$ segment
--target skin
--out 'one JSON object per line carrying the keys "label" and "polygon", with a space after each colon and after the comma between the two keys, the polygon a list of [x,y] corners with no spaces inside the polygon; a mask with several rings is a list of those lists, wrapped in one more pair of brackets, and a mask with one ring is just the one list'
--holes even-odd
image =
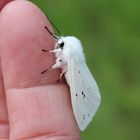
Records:
{"label": "skin", "polygon": [[0,0],[0,11],[2,9],[4,5],[5,5],[9,2],[13,0]]}
{"label": "skin", "polygon": [[34,5],[30,1],[21,0],[13,1],[9,3],[4,7],[2,6],[9,1],[0,0],[0,7],[2,10],[0,14],[0,58],[1,62],[0,71],[0,140],[27,140],[25,139],[36,140],[44,139],[47,140],[79,140],[79,130],[76,123],[72,110],[70,98],[69,88],[63,79],[60,83],[55,82],[58,80],[60,74],[60,70],[53,70],[47,74],[41,75],[41,72],[47,68],[49,68],[55,63],[55,59],[54,54],[40,51],[42,48],[49,49],[53,49],[55,42],[54,38],[46,31],[44,27],[46,26],[52,31],[50,24],[45,15]]}

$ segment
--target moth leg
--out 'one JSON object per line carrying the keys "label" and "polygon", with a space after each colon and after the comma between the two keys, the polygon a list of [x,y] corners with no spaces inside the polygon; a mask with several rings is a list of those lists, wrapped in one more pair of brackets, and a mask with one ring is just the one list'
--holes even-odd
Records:
{"label": "moth leg", "polygon": [[66,73],[67,69],[63,69],[63,70],[60,75],[58,80],[56,81],[59,82],[62,78],[62,76]]}
{"label": "moth leg", "polygon": [[64,74],[66,73],[67,69],[63,69],[63,71],[61,73],[59,78],[61,79]]}
{"label": "moth leg", "polygon": [[44,52],[49,52],[51,50],[43,49],[41,50]]}
{"label": "moth leg", "polygon": [[45,70],[41,72],[41,74],[48,73],[50,71],[61,67],[61,63],[59,62],[56,63],[51,67],[50,68]]}
{"label": "moth leg", "polygon": [[42,74],[47,73],[52,70],[52,66],[51,68],[45,70],[40,73]]}
{"label": "moth leg", "polygon": [[57,48],[59,49],[48,50],[46,49],[42,49],[43,52],[48,52],[55,53],[59,51],[61,49]]}
{"label": "moth leg", "polygon": [[63,78],[62,77],[65,73],[65,71],[63,70],[60,75],[58,80],[55,82],[61,82],[59,81]]}

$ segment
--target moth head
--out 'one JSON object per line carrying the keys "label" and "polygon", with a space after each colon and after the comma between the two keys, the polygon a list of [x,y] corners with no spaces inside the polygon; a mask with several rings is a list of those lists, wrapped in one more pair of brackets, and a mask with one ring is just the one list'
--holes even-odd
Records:
{"label": "moth head", "polygon": [[63,42],[62,38],[59,38],[57,42],[57,43],[56,47],[59,48],[63,49],[64,45],[64,40]]}
{"label": "moth head", "polygon": [[[45,29],[49,32],[52,37],[55,37],[53,38],[57,40],[57,42],[55,46],[56,49],[59,48],[63,49],[64,45],[64,42],[61,37],[59,37],[55,35],[49,30],[47,26],[45,26]],[[59,31],[57,30],[59,33],[61,35]]]}

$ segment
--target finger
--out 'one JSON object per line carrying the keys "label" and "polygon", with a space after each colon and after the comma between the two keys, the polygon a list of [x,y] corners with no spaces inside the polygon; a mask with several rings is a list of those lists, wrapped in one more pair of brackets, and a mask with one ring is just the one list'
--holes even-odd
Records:
{"label": "finger", "polygon": [[3,9],[1,19],[0,26],[0,30],[2,34],[0,37],[1,50],[2,68],[7,100],[9,117],[10,125],[10,138],[13,139],[38,138],[38,139],[43,138],[62,139],[73,139],[71,140],[79,139],[79,135],[77,127],[72,111],[70,102],[69,91],[65,84],[57,84],[54,82],[58,80],[60,74],[60,70],[55,70],[46,75],[39,75],[44,69],[48,68],[54,64],[54,54],[50,53],[45,53],[41,51],[42,48],[51,49],[53,48],[55,42],[53,38],[44,28],[46,25],[50,30],[50,25],[46,18],[37,7],[36,7],[27,1],[14,1],[7,6]]}
{"label": "finger", "polygon": [[[41,12],[41,11],[36,10],[36,6],[30,6],[28,1],[16,1],[12,2],[3,9],[1,13],[1,27],[0,34],[2,46],[1,44],[2,49],[1,52],[2,57],[6,57],[2,60],[2,64],[4,64],[2,68],[5,73],[4,74],[5,81],[5,85],[8,88],[16,86],[22,86],[26,85],[31,86],[38,84],[46,84],[46,83],[50,84],[55,82],[59,77],[59,72],[61,71],[57,70],[52,71],[47,75],[41,75],[41,72],[47,68],[50,68],[54,63],[54,54],[50,53],[46,53],[42,52],[42,48],[53,49],[54,45],[55,42],[53,37],[45,30],[45,28],[46,24],[50,29],[50,25],[46,19],[46,18]],[[14,8],[15,4],[22,4],[30,10],[30,15],[28,15],[28,11],[24,11],[24,9],[20,7],[16,7],[16,11]],[[19,10],[20,13],[16,12]],[[4,36],[3,34],[4,31]]]}
{"label": "finger", "polygon": [[2,9],[4,5],[5,5],[9,2],[13,0],[0,0],[0,11]]}
{"label": "finger", "polygon": [[[1,65],[0,67],[0,139],[7,140],[5,139],[9,139],[9,127],[8,116],[5,97],[4,91],[3,80],[1,70]],[[3,0],[1,1],[0,2],[0,10],[2,9],[4,5],[5,5],[12,0]]]}
{"label": "finger", "polygon": [[4,92],[3,80],[1,72],[1,66],[0,68],[0,140],[2,139],[6,139],[5,140],[9,138],[9,128],[8,115],[7,110],[5,97]]}

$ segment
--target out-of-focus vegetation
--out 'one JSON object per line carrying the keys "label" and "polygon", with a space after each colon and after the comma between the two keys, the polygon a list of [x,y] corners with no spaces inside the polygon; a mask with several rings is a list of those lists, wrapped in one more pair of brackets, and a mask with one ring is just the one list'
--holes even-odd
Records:
{"label": "out-of-focus vegetation", "polygon": [[35,4],[39,6],[50,18],[53,22],[59,29],[63,35],[75,35],[82,41],[88,65],[93,73],[96,80],[100,88],[101,93],[102,97],[102,103],[99,110],[96,115],[96,116],[86,131],[81,133],[81,139],[84,140],[140,140],[140,0],[95,0],[61,0],[57,1],[51,0],[50,1],[44,0],[32,0]]}

